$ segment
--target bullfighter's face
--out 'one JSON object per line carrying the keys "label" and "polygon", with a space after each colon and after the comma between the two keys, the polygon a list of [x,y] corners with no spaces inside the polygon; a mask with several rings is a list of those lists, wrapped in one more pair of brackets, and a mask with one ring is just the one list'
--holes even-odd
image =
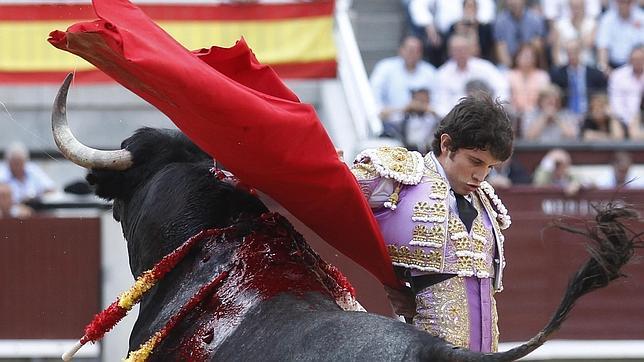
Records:
{"label": "bullfighter's face", "polygon": [[493,167],[500,165],[501,161],[495,158],[488,150],[459,148],[461,149],[450,151],[451,138],[445,133],[441,138],[441,154],[438,158],[445,172],[451,187],[455,192],[462,195],[466,195],[476,190],[487,176]]}

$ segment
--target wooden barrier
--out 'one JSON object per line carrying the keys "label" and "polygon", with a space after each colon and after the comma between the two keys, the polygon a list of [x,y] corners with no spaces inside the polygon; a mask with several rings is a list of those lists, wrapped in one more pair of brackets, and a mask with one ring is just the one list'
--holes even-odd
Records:
{"label": "wooden barrier", "polygon": [[[551,222],[563,214],[562,220],[581,226],[580,220],[592,218],[593,203],[605,203],[612,200],[631,203],[644,215],[644,191],[588,191],[569,198],[556,189],[537,189],[526,187],[500,192],[500,196],[511,212],[513,224],[506,234],[505,252],[508,260],[504,279],[505,290],[497,296],[502,341],[521,341],[529,338],[547,323],[562,295],[570,276],[587,258],[584,239],[559,230],[551,226]],[[557,334],[556,339],[644,339],[644,266],[641,262],[643,254],[640,248],[639,255],[624,271],[629,277],[618,281],[604,289],[582,297],[569,318]],[[644,232],[644,225],[637,223],[630,226],[637,232]]]}
{"label": "wooden barrier", "polygon": [[543,157],[547,152],[556,147],[564,149],[570,153],[571,159],[573,165],[590,165],[611,164],[615,151],[627,151],[631,156],[634,164],[644,164],[644,143],[640,141],[600,142],[567,142],[566,144],[548,143],[538,143],[519,140],[515,143],[514,158],[524,167],[530,172],[534,172]]}
{"label": "wooden barrier", "polygon": [[[85,325],[99,309],[100,285],[100,222],[98,218],[52,218],[43,216],[26,220],[0,219],[0,339],[77,339]],[[513,216],[513,225],[507,232],[505,249],[508,263],[505,272],[505,290],[497,296],[500,320],[501,340],[505,342],[526,340],[545,325],[561,297],[569,276],[587,257],[582,239],[547,226],[562,213],[573,219],[592,218],[592,203],[619,200],[628,202],[644,213],[644,191],[626,190],[617,193],[610,191],[585,191],[573,197],[566,197],[556,189],[516,188],[498,192]],[[630,277],[619,281],[605,289],[582,298],[556,338],[575,339],[644,339],[644,267],[641,254],[626,270]],[[391,312],[380,284],[368,273],[327,245],[296,221],[296,227],[326,260],[340,267],[356,287],[359,299],[368,310],[385,315]],[[634,231],[644,231],[643,224],[633,224]]]}
{"label": "wooden barrier", "polygon": [[33,218],[23,220],[13,219],[0,219],[0,339],[76,339],[80,337],[85,326],[99,310],[100,302],[100,219],[95,217],[71,218],[55,218],[47,216],[38,216]]}

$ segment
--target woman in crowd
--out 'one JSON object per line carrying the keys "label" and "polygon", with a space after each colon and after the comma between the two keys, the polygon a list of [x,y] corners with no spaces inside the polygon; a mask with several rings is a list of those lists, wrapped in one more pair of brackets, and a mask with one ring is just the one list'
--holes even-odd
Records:
{"label": "woman in crowd", "polygon": [[552,50],[552,61],[554,66],[563,66],[568,64],[568,56],[566,50],[566,44],[572,40],[578,40],[581,47],[581,63],[585,65],[595,65],[594,48],[594,42],[597,22],[595,18],[586,15],[584,0],[570,0],[569,4],[570,12],[567,16],[561,17],[554,22],[551,34]]}
{"label": "woman in crowd", "polygon": [[547,72],[537,67],[537,53],[534,47],[530,43],[525,43],[520,48],[516,55],[514,62],[515,67],[509,72],[508,77],[510,85],[511,103],[515,112],[521,115],[536,109],[539,92],[550,84],[550,78]]}
{"label": "woman in crowd", "polygon": [[608,96],[604,93],[597,93],[591,97],[589,111],[586,115],[580,131],[580,136],[583,141],[600,141],[604,140],[611,141],[617,141],[624,140],[626,136],[626,130],[624,124],[610,113],[608,103]]}

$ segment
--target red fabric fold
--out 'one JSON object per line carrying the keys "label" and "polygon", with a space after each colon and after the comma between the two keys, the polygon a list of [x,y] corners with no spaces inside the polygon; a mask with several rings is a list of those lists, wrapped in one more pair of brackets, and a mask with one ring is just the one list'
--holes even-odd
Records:
{"label": "red fabric fold", "polygon": [[57,47],[82,57],[163,112],[196,144],[223,164],[245,183],[270,195],[332,246],[358,263],[387,285],[393,287],[399,286],[377,224],[350,170],[338,158],[333,145],[312,107],[301,103],[269,67],[260,64],[242,39],[232,48],[213,48],[192,53],[180,45],[134,5],[125,0],[94,0],[93,5],[99,20],[74,24],[65,32],[55,31],[50,34],[49,42]]}

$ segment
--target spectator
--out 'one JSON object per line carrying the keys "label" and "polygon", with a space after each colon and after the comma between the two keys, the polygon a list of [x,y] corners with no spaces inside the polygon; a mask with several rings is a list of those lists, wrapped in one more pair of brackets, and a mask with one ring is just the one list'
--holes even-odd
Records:
{"label": "spectator", "polygon": [[493,95],[507,101],[508,94],[508,88],[506,79],[491,62],[472,56],[473,39],[459,35],[454,35],[450,40],[449,45],[450,59],[442,66],[438,69],[436,82],[434,107],[437,114],[441,117],[445,116],[457,103],[459,99],[466,95],[465,86],[469,81],[476,79],[485,82],[487,86],[494,90]]}
{"label": "spectator", "polygon": [[644,10],[640,9],[634,0],[615,0],[617,6],[609,9],[600,19],[597,31],[597,36],[596,40],[598,68],[606,73],[610,73],[612,69],[625,65],[628,61],[629,55],[634,47],[639,44],[644,44]]}
{"label": "spectator", "polygon": [[624,151],[619,151],[614,154],[611,164],[612,173],[610,177],[602,179],[598,179],[596,182],[597,188],[608,189],[620,188],[635,189],[644,188],[644,177],[636,175],[632,167],[633,162],[629,153]]}
{"label": "spectator", "polygon": [[456,34],[475,39],[475,43],[476,47],[473,52],[474,56],[479,57],[492,62],[494,61],[494,53],[493,55],[494,44],[492,28],[492,24],[488,23],[483,23],[478,20],[477,15],[478,9],[477,0],[463,0],[463,14],[462,18],[452,25],[449,29],[447,36],[447,41]]}
{"label": "spectator", "polygon": [[524,130],[524,138],[528,140],[540,142],[560,142],[566,140],[571,140],[576,138],[578,128],[577,119],[569,112],[561,110],[561,91],[556,85],[551,85],[540,92],[538,100],[538,106],[536,110],[527,114],[523,121],[522,130]]}
{"label": "spectator", "polygon": [[620,141],[625,139],[626,135],[626,126],[609,112],[608,99],[607,95],[603,93],[596,93],[591,98],[590,109],[585,118],[580,131],[580,136],[583,141]]}
{"label": "spectator", "polygon": [[569,62],[567,44],[574,40],[578,41],[580,49],[580,63],[587,65],[591,65],[595,64],[595,58],[593,54],[597,22],[592,15],[586,15],[584,7],[584,0],[570,0],[570,16],[563,16],[554,22],[551,33],[552,49],[551,53],[554,66],[564,66]]}
{"label": "spectator", "polygon": [[618,68],[609,75],[608,88],[608,93],[610,106],[614,113],[628,126],[629,123],[638,117],[644,91],[644,45],[640,45],[632,50],[630,58],[630,63]]}
{"label": "spectator", "polygon": [[571,158],[568,152],[559,148],[557,148],[550,151],[543,157],[534,174],[533,184],[538,187],[553,187],[560,188],[565,194],[570,196],[577,194],[582,187],[582,184],[578,177],[571,171]]}
{"label": "spectator", "polygon": [[581,58],[581,44],[579,40],[570,40],[566,45],[567,58],[568,64],[551,69],[550,75],[552,82],[561,88],[565,96],[564,98],[567,109],[574,114],[581,115],[587,112],[589,95],[593,93],[602,92],[606,92],[607,80],[604,74],[594,67],[585,64]]}
{"label": "spectator", "polygon": [[370,80],[379,109],[379,116],[386,125],[398,129],[403,118],[405,109],[409,107],[412,100],[412,90],[419,89],[428,89],[431,93],[431,88],[434,84],[436,70],[432,65],[422,60],[422,45],[421,40],[414,36],[405,36],[400,44],[398,56],[387,58],[379,61],[375,66]]}
{"label": "spectator", "polygon": [[43,194],[54,191],[54,183],[39,167],[29,161],[29,153],[26,147],[20,143],[13,143],[5,150],[5,163],[0,166],[0,181],[9,184],[12,190],[12,196],[14,203],[24,203],[42,196]]}
{"label": "spectator", "polygon": [[543,6],[543,13],[547,21],[549,21],[553,23],[561,19],[574,17],[574,12],[578,10],[573,8],[577,5],[572,3],[580,3],[582,6],[582,11],[590,18],[596,18],[601,14],[602,10],[602,0],[585,0],[581,1],[571,0],[542,0]]}
{"label": "spectator", "polygon": [[[463,18],[463,4],[462,0],[411,0],[409,4],[409,11],[412,22],[416,28],[420,30],[423,38],[426,39],[427,52],[427,57],[431,63],[438,67],[444,62],[446,53],[445,40],[451,26]],[[496,11],[496,5],[494,0],[477,0],[476,13],[476,18],[479,24],[490,24],[494,19]]]}
{"label": "spectator", "polygon": [[550,84],[550,78],[547,72],[541,69],[537,68],[537,54],[532,44],[527,43],[522,45],[520,49],[517,53],[514,61],[515,67],[509,72],[508,77],[510,87],[511,103],[515,111],[522,115],[532,111],[536,108],[539,92]]}
{"label": "spectator", "polygon": [[526,43],[531,43],[537,51],[540,59],[539,64],[545,66],[544,49],[544,39],[546,34],[546,30],[543,17],[525,6],[525,0],[506,0],[506,8],[498,16],[494,28],[494,36],[496,43],[496,51],[498,64],[507,68],[512,67],[512,61],[521,46]]}
{"label": "spectator", "polygon": [[0,218],[23,218],[28,217],[34,212],[30,208],[24,205],[20,204],[15,204],[13,201],[11,186],[6,183],[0,183]]}
{"label": "spectator", "polygon": [[402,142],[407,149],[418,151],[424,154],[430,150],[434,131],[439,121],[438,117],[433,110],[429,107],[430,99],[430,95],[428,89],[420,89],[412,92],[412,101],[405,112],[405,117],[402,122]]}

